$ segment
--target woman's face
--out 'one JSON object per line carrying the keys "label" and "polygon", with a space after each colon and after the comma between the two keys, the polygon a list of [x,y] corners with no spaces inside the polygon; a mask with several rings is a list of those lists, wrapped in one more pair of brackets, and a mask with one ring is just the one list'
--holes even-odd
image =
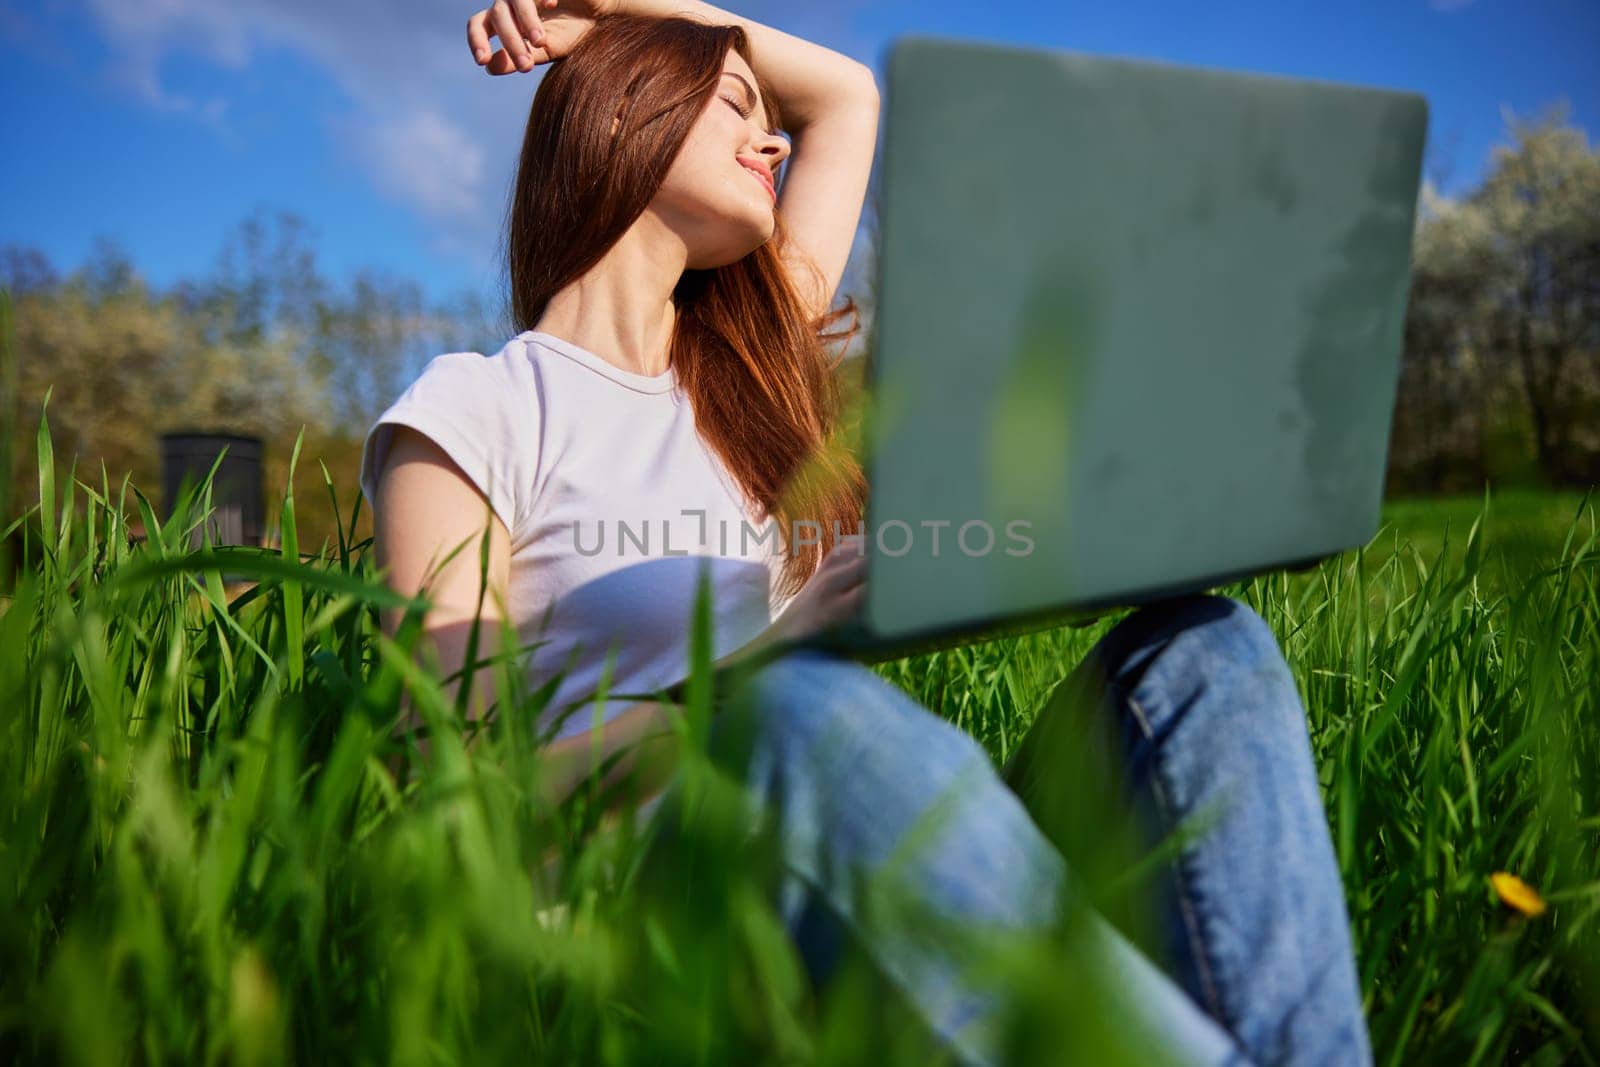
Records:
{"label": "woman's face", "polygon": [[689,251],[688,269],[710,269],[738,261],[770,238],[775,228],[776,169],[789,153],[789,143],[782,137],[769,131],[769,119],[756,88],[756,78],[747,61],[730,48],[712,101],[699,117],[651,203],[650,210],[685,241]]}

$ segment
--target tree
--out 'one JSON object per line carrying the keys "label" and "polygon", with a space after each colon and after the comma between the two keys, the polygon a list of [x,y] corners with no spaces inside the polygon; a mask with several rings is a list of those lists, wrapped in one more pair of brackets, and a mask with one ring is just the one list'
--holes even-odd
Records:
{"label": "tree", "polygon": [[0,281],[15,298],[16,388],[3,379],[6,405],[19,430],[10,463],[16,500],[27,501],[37,488],[33,430],[47,392],[57,458],[63,467],[76,463],[78,477],[97,483],[102,461],[115,487],[125,474],[154,499],[160,475],[159,434],[179,428],[260,436],[266,445],[265,482],[269,507],[282,495],[295,438],[306,435],[296,478],[297,515],[307,548],[334,532],[319,461],[328,465],[344,508],[350,504],[363,434],[377,414],[398,396],[429,356],[445,351],[493,351],[505,334],[471,293],[443,306],[430,306],[415,281],[368,269],[341,290],[320,273],[310,228],[293,214],[256,211],[225,236],[211,273],[159,293],[146,284],[127,255],[112,242],[101,240],[86,263],[64,278],[37,249],[0,247]]}
{"label": "tree", "polygon": [[314,333],[322,311],[332,298],[330,282],[319,271],[312,229],[303,219],[293,213],[281,211],[271,214],[259,208],[226,234],[211,274],[197,284],[182,287],[189,300],[188,309],[207,318],[213,341],[249,345],[276,335],[292,334],[301,350]]}
{"label": "tree", "polygon": [[421,288],[413,281],[373,270],[363,270],[355,277],[350,298],[325,307],[316,333],[316,363],[330,381],[336,417],[349,432],[363,432],[384,408],[396,398],[414,376],[439,331],[425,307]]}
{"label": "tree", "polygon": [[1412,287],[1405,332],[1405,356],[1391,452],[1390,485],[1415,489],[1468,488],[1519,474],[1515,453],[1526,452],[1529,465],[1546,482],[1588,484],[1600,479],[1600,280],[1600,157],[1558,108],[1531,124],[1507,115],[1510,144],[1497,150],[1482,185],[1467,196],[1453,201],[1425,186],[1414,247]]}
{"label": "tree", "polygon": [[1514,144],[1499,150],[1485,184],[1471,200],[1486,222],[1489,305],[1485,320],[1487,344],[1513,358],[1533,425],[1534,444],[1540,467],[1555,482],[1593,481],[1595,443],[1583,433],[1585,416],[1593,411],[1600,371],[1600,195],[1600,155],[1591,150],[1582,131],[1565,123],[1565,109],[1559,109],[1531,124],[1506,116]]}
{"label": "tree", "polygon": [[1404,355],[1391,451],[1391,488],[1475,488],[1488,473],[1483,444],[1483,395],[1491,385],[1474,321],[1487,296],[1482,258],[1487,234],[1482,212],[1470,205],[1442,197],[1431,184],[1424,186],[1413,250],[1412,280],[1404,334]]}
{"label": "tree", "polygon": [[[66,464],[76,463],[80,478],[96,482],[102,461],[114,483],[126,472],[146,492],[159,483],[159,435],[167,430],[200,429],[250,434],[275,443],[292,438],[303,423],[322,424],[329,420],[325,384],[306,372],[282,337],[217,334],[207,328],[215,319],[192,312],[176,294],[154,294],[129,263],[106,250],[101,259],[58,284],[19,293],[15,307],[16,349],[19,355],[17,416],[25,427],[35,422],[49,392],[49,415],[57,456]],[[37,480],[31,434],[24,434],[12,474],[24,500]]]}

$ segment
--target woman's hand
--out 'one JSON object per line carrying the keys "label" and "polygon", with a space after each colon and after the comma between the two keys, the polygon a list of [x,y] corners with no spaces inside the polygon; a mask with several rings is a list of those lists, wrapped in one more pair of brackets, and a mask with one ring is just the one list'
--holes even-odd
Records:
{"label": "woman's hand", "polygon": [[[622,0],[496,0],[491,6],[472,15],[467,24],[468,45],[477,63],[493,75],[532,71],[535,66],[567,56],[598,17],[617,11]],[[502,46],[491,51],[490,37],[498,38]]]}
{"label": "woman's hand", "polygon": [[865,593],[866,559],[861,538],[838,542],[822,561],[812,576],[772,623],[768,632],[773,639],[784,641],[802,639],[830,627],[855,618]]}

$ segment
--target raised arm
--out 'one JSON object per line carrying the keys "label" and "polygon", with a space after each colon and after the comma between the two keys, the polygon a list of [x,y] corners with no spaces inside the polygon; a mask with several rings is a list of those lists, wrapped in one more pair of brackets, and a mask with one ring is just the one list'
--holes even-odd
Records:
{"label": "raised arm", "polygon": [[[850,255],[865,196],[877,139],[879,96],[872,69],[844,55],[699,0],[540,0],[498,0],[469,19],[467,40],[478,62],[495,75],[529,70],[569,51],[595,16],[616,12],[661,17],[677,15],[715,24],[737,24],[744,29],[750,40],[752,67],[776,99],[791,147],[777,205],[790,238],[790,274],[815,318],[830,308]],[[499,36],[504,47],[491,51],[488,37]]]}
{"label": "raised arm", "polygon": [[[879,97],[872,69],[837,52],[697,0],[622,0],[622,8],[656,16],[678,14],[717,24],[737,24],[745,30],[751,44],[751,66],[776,99],[791,147],[777,205],[791,240],[791,275],[816,316],[828,311],[847,264],[863,206],[878,133]],[[814,279],[807,261],[817,269]]]}

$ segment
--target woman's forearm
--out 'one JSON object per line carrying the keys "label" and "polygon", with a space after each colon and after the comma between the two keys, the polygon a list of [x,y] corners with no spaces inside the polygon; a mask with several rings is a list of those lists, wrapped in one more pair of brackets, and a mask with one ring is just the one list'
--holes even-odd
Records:
{"label": "woman's forearm", "polygon": [[792,135],[836,111],[859,107],[862,100],[876,99],[875,79],[870,68],[842,54],[699,0],[621,0],[619,8],[626,13],[663,17],[681,15],[714,24],[736,24],[748,34],[752,56],[751,66],[776,97],[784,129]]}
{"label": "woman's forearm", "polygon": [[601,774],[601,792],[611,793],[611,807],[628,799],[636,803],[662,790],[677,763],[677,732],[672,723],[675,706],[666,702],[644,701],[629,705],[625,710],[593,730],[547,743],[538,752],[541,791],[547,803],[559,803],[595,774]]}
{"label": "woman's forearm", "polygon": [[[596,773],[612,807],[630,798],[636,802],[662,789],[676,762],[677,738],[673,722],[673,705],[658,700],[633,703],[597,729],[544,744],[535,755],[540,766],[539,787],[543,800],[552,805],[560,803]],[[471,726],[464,747],[473,749],[484,734],[479,728],[497,699],[493,670],[481,667],[460,678],[461,667],[470,657],[481,665],[498,659],[506,647],[503,621],[498,611],[485,611],[476,624],[462,613],[436,608],[429,614],[415,658],[426,667],[435,662],[442,677],[440,689],[446,705],[456,704],[462,686],[470,684],[464,717]],[[402,719],[396,730],[404,735],[424,725],[407,692],[402,697]],[[387,759],[391,775],[398,778],[407,759],[397,751]],[[399,614],[391,612],[384,619],[384,630],[391,638],[399,627]],[[426,763],[431,747],[425,736],[415,741],[419,756]]]}
{"label": "woman's forearm", "polygon": [[[683,710],[682,705],[665,699],[635,702],[593,730],[548,743],[539,752],[544,795],[548,802],[559,802],[610,761],[615,761],[601,780],[602,790],[609,792],[626,781],[628,785],[614,801],[630,797],[636,802],[662,789],[676,765],[678,733],[673,721]],[[786,627],[776,623],[739,648],[713,662],[713,670],[722,671],[739,662],[760,660],[781,650],[788,640]]]}
{"label": "woman's forearm", "polygon": [[[677,733],[673,719],[683,709],[669,700],[637,701],[594,729],[545,744],[538,752],[541,794],[547,803],[558,804],[596,773],[601,773],[601,791],[610,794],[612,806],[631,799],[634,803],[661,791],[677,762]],[[450,628],[428,634],[448,672],[465,660],[464,637]],[[719,670],[747,657],[759,655],[781,641],[782,630],[773,626],[745,645],[713,663]],[[468,720],[481,718],[492,699],[492,683],[481,673],[469,699]],[[480,660],[494,658],[500,647],[498,630],[492,625],[483,627],[478,654]],[[407,713],[401,729],[414,729],[422,723],[407,701]],[[461,684],[460,679],[442,686],[446,699],[452,703]],[[395,753],[388,765],[397,778],[404,758]],[[420,755],[427,759],[429,744],[425,738],[417,742]],[[466,745],[472,749],[480,735],[475,732]]]}

